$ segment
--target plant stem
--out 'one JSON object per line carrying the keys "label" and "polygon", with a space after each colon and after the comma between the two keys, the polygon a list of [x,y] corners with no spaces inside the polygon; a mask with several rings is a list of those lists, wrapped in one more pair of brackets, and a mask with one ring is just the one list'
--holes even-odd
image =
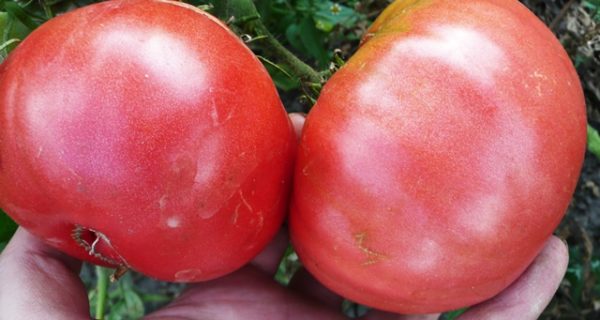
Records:
{"label": "plant stem", "polygon": [[[287,67],[292,75],[301,80],[306,94],[313,99],[320,89],[324,81],[320,73],[302,61],[295,55],[281,44],[268,30],[261,20],[258,12],[252,0],[214,0],[213,3],[215,9],[215,13],[224,21],[230,21],[239,29],[235,30],[240,36],[248,34],[258,42],[264,44],[264,52],[274,60],[276,60]],[[316,88],[317,93],[311,92],[305,88]]]}
{"label": "plant stem", "polygon": [[302,61],[295,55],[286,48],[271,34],[260,20],[256,20],[254,23],[254,29],[258,36],[265,36],[264,41],[270,54],[276,57],[289,67],[291,72],[303,82],[308,82],[312,84],[321,84],[322,78],[317,71]]}
{"label": "plant stem", "polygon": [[105,312],[108,293],[109,277],[109,270],[99,266],[95,267],[97,278],[97,300],[95,314],[95,318],[99,320],[103,320],[104,318]]}

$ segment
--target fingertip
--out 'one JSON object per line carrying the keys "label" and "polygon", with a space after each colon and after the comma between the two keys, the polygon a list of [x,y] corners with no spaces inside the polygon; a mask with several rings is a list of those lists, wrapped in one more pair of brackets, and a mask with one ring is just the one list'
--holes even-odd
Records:
{"label": "fingertip", "polygon": [[558,238],[559,237],[553,235],[547,242],[545,246],[540,254],[540,258],[543,255],[548,257],[548,260],[552,261],[555,265],[565,272],[568,266],[569,258],[568,243],[562,239]]}
{"label": "fingertip", "polygon": [[89,305],[85,288],[78,276],[80,262],[58,251],[24,229],[19,228],[0,257],[0,293],[5,292],[10,294],[0,295],[0,309],[3,315],[8,315],[7,319],[41,319],[41,314],[50,319],[83,319],[84,315],[89,315]]}
{"label": "fingertip", "polygon": [[497,318],[516,319],[537,319],[549,303],[559,287],[568,267],[568,249],[566,244],[560,239],[555,236],[551,236],[541,251],[532,263],[518,279],[497,296],[491,299],[471,308],[458,319],[464,320]]}
{"label": "fingertip", "polygon": [[289,244],[289,236],[286,229],[282,228],[275,237],[260,254],[253,259],[251,263],[253,265],[260,270],[267,274],[271,275],[275,275],[279,266],[281,259],[285,252]]}
{"label": "fingertip", "polygon": [[19,227],[7,246],[4,253],[9,254],[14,258],[28,260],[32,256],[40,257],[55,260],[63,264],[74,273],[79,273],[82,263],[80,261],[65,254],[46,243],[41,239],[23,228]]}
{"label": "fingertip", "polygon": [[306,114],[302,113],[290,113],[289,116],[290,119],[294,128],[295,133],[298,140],[301,136],[302,129],[304,125],[306,117]]}

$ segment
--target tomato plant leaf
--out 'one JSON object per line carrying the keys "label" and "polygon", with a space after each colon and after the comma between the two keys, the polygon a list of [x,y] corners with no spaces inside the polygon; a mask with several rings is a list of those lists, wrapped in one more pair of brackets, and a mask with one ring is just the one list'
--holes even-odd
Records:
{"label": "tomato plant leaf", "polygon": [[28,12],[23,8],[19,5],[17,3],[8,1],[9,2],[5,2],[5,9],[8,13],[14,17],[26,26],[31,30],[36,29],[44,20],[44,18],[34,15]]}
{"label": "tomato plant leaf", "polygon": [[312,57],[318,61],[320,67],[326,67],[329,60],[329,57],[324,45],[324,36],[321,31],[316,28],[314,20],[309,17],[304,18],[299,27],[300,29],[299,35],[302,43],[308,52]]}
{"label": "tomato plant leaf", "polygon": [[457,319],[457,318],[468,310],[468,308],[463,308],[461,309],[444,313],[441,317],[440,319],[443,320],[453,320]]}
{"label": "tomato plant leaf", "polygon": [[248,20],[257,19],[259,15],[254,5],[251,1],[239,0],[226,0],[222,1],[210,1],[213,6],[213,12],[220,18],[225,21],[229,21],[232,17],[235,18],[235,23],[243,23]]}
{"label": "tomato plant leaf", "polygon": [[6,12],[0,12],[0,35],[3,34],[4,34],[8,21],[8,13]]}
{"label": "tomato plant leaf", "polygon": [[317,4],[317,10],[315,13],[314,18],[317,28],[325,32],[331,32],[336,26],[341,25],[347,28],[351,28],[363,17],[356,11],[346,6],[330,1],[325,1]]}
{"label": "tomato plant leaf", "polygon": [[0,211],[0,242],[7,242],[12,236],[16,230],[17,229],[17,225],[11,218],[7,216],[4,212]]}
{"label": "tomato plant leaf", "polygon": [[263,57],[258,56],[261,61],[269,73],[278,88],[287,91],[301,87],[300,86],[300,81],[296,78],[291,75],[289,71],[285,69],[285,67],[278,65]]}
{"label": "tomato plant leaf", "polygon": [[588,150],[592,153],[598,158],[600,159],[600,135],[597,130],[588,124],[587,129],[587,146]]}
{"label": "tomato plant leaf", "polygon": [[305,49],[300,39],[300,29],[299,25],[295,24],[291,24],[286,30],[285,33],[287,42],[295,49],[302,52],[306,50]]}

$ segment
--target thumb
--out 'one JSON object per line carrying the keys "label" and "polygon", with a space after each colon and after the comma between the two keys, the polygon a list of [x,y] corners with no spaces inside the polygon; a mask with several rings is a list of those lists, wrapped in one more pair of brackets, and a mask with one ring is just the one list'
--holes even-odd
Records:
{"label": "thumb", "polygon": [[90,319],[87,295],[83,284],[78,276],[80,263],[50,247],[20,227],[15,235],[0,257],[0,306],[1,314],[0,319]]}

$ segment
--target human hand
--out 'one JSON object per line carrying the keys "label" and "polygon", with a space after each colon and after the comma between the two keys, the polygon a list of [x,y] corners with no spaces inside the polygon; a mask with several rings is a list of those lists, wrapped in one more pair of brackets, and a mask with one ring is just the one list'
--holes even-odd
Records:
{"label": "human hand", "polygon": [[[322,286],[304,270],[300,270],[293,278],[288,288],[282,287],[273,280],[280,259],[287,246],[288,240],[286,232],[282,230],[268,247],[247,266],[228,276],[204,283],[190,285],[182,295],[167,307],[147,316],[146,320],[187,319],[274,319],[345,319],[340,310],[343,299]],[[19,229],[0,257],[0,320],[37,319],[89,319],[89,305],[86,291],[78,275],[81,263],[55,250],[23,229]],[[557,238],[553,236],[533,263],[519,279],[496,297],[471,308],[461,316],[460,320],[479,319],[537,319],[552,298],[566,272],[568,257],[566,246]],[[370,320],[402,320],[437,319],[440,315],[412,316],[402,316],[372,309],[363,319]],[[299,115],[290,115],[298,133],[303,123],[303,117]]]}

